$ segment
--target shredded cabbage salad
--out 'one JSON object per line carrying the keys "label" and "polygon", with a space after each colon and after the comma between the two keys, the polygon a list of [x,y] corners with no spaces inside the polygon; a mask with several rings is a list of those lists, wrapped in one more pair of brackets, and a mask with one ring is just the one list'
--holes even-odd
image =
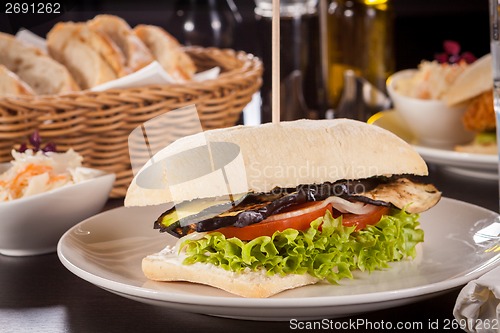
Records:
{"label": "shredded cabbage salad", "polygon": [[465,62],[461,62],[456,64],[442,64],[435,61],[423,61],[418,65],[418,70],[414,76],[407,78],[402,78],[397,84],[396,89],[403,95],[420,99],[441,100],[451,85],[455,80],[465,69],[469,65]]}
{"label": "shredded cabbage salad", "polygon": [[11,161],[11,165],[4,173],[0,174],[0,202],[13,200],[45,192],[71,184],[76,183],[94,176],[85,171],[81,166],[82,158],[78,153],[71,149],[63,153],[37,151],[36,153],[29,149],[23,152],[12,151],[13,160]]}
{"label": "shredded cabbage salad", "polygon": [[378,223],[359,231],[354,231],[356,226],[348,227],[342,226],[342,217],[334,218],[328,210],[324,216],[313,221],[307,230],[301,231],[290,229],[274,233],[272,237],[262,236],[250,241],[242,241],[236,238],[227,239],[220,233],[207,233],[200,239],[183,239],[178,251],[184,251],[186,256],[183,263],[187,265],[199,262],[212,264],[230,271],[241,272],[246,269],[256,270],[265,269],[268,275],[306,274],[335,283],[344,278],[352,278],[352,270],[371,271],[389,267],[388,263],[416,255],[416,245],[424,239],[423,230],[419,229],[418,214],[408,214],[404,210],[392,209],[391,214],[382,217]]}

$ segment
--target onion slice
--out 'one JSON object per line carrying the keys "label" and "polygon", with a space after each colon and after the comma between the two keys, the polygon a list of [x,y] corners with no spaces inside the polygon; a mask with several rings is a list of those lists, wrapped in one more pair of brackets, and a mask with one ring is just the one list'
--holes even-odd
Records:
{"label": "onion slice", "polygon": [[374,211],[377,207],[377,206],[360,202],[352,202],[337,196],[332,196],[322,201],[317,202],[317,204],[301,209],[287,212],[270,216],[265,220],[268,222],[284,219],[290,218],[306,214],[320,209],[325,207],[330,204],[332,204],[332,207],[342,213],[350,213],[360,215],[368,214]]}
{"label": "onion slice", "polygon": [[328,203],[326,204],[331,203],[334,208],[342,213],[351,213],[359,215],[367,214],[373,212],[377,207],[377,206],[360,202],[352,202],[337,196],[332,196],[324,200]]}

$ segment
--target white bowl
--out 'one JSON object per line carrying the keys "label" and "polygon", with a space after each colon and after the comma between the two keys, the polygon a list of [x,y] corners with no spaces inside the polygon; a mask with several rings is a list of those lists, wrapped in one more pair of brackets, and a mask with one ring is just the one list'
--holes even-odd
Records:
{"label": "white bowl", "polygon": [[[0,254],[12,256],[21,256],[36,255],[55,252],[58,241],[65,231],[79,222],[101,211],[107,201],[116,175],[91,169],[91,171],[98,172],[98,176],[84,181],[39,194],[6,202],[0,202]],[[11,164],[0,164],[0,173],[4,172]]]}
{"label": "white bowl", "polygon": [[400,71],[390,76],[387,82],[387,90],[389,95],[393,102],[394,107],[404,120],[418,142],[420,144],[433,147],[446,148],[452,147],[458,144],[463,144],[471,141],[475,134],[466,130],[462,122],[462,117],[466,110],[466,105],[450,107],[442,100],[429,100],[414,98],[402,95],[397,90],[398,81],[403,78],[407,78],[413,76],[418,71],[415,69],[409,69]]}

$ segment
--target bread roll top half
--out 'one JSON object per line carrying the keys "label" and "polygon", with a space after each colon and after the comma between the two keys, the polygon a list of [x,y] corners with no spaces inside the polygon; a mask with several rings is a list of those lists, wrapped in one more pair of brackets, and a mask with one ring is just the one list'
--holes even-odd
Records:
{"label": "bread roll top half", "polygon": [[[304,184],[318,184],[335,181],[364,179],[376,176],[389,176],[406,174],[424,176],[428,174],[427,165],[417,152],[406,142],[387,130],[358,121],[345,119],[333,120],[300,120],[275,124],[269,123],[254,127],[242,126],[207,131],[179,139],[158,152],[136,175],[129,186],[125,200],[125,206],[144,206],[227,195],[245,191],[262,192],[269,192],[277,187],[288,188]],[[155,189],[144,185],[138,180],[143,172],[157,161],[164,161],[200,146],[204,143],[215,147],[218,142],[234,144],[239,150],[229,158],[223,172],[224,180],[229,180],[230,187],[223,182],[211,183],[204,182],[211,177],[202,176],[190,181],[180,177],[184,181],[178,181],[168,172],[163,172],[153,181],[165,185]],[[186,158],[176,164],[178,170],[190,170],[202,164],[201,159],[192,154],[185,154]],[[238,181],[237,187],[231,184],[231,180]],[[220,179],[221,168],[217,170]]]}
{"label": "bread roll top half", "polygon": [[493,86],[492,59],[491,54],[487,54],[470,65],[458,76],[444,96],[445,102],[449,105],[456,105],[467,101],[485,92],[492,90]]}

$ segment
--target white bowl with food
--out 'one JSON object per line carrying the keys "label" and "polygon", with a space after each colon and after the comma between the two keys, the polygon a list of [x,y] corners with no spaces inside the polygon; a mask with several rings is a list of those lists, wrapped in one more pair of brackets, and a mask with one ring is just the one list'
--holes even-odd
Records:
{"label": "white bowl with food", "polygon": [[437,80],[426,82],[427,90],[417,86],[411,86],[415,80],[421,73],[416,69],[410,69],[397,72],[387,79],[387,90],[395,108],[400,114],[415,138],[418,144],[432,147],[443,148],[450,148],[456,145],[468,142],[473,138],[474,134],[464,128],[462,121],[463,116],[466,110],[466,104],[450,106],[444,101],[443,96],[446,92],[447,86],[446,80],[439,82]]}
{"label": "white bowl with food", "polygon": [[[82,167],[66,160],[51,166],[47,159],[40,164],[33,163],[33,158],[23,159],[19,153],[12,153],[19,158],[11,163],[0,164],[0,254],[12,256],[27,256],[55,252],[59,238],[71,227],[77,223],[101,211],[107,200],[116,176],[99,170]],[[65,172],[60,166],[67,163],[71,166],[71,172]],[[46,172],[53,167],[58,173]]]}

